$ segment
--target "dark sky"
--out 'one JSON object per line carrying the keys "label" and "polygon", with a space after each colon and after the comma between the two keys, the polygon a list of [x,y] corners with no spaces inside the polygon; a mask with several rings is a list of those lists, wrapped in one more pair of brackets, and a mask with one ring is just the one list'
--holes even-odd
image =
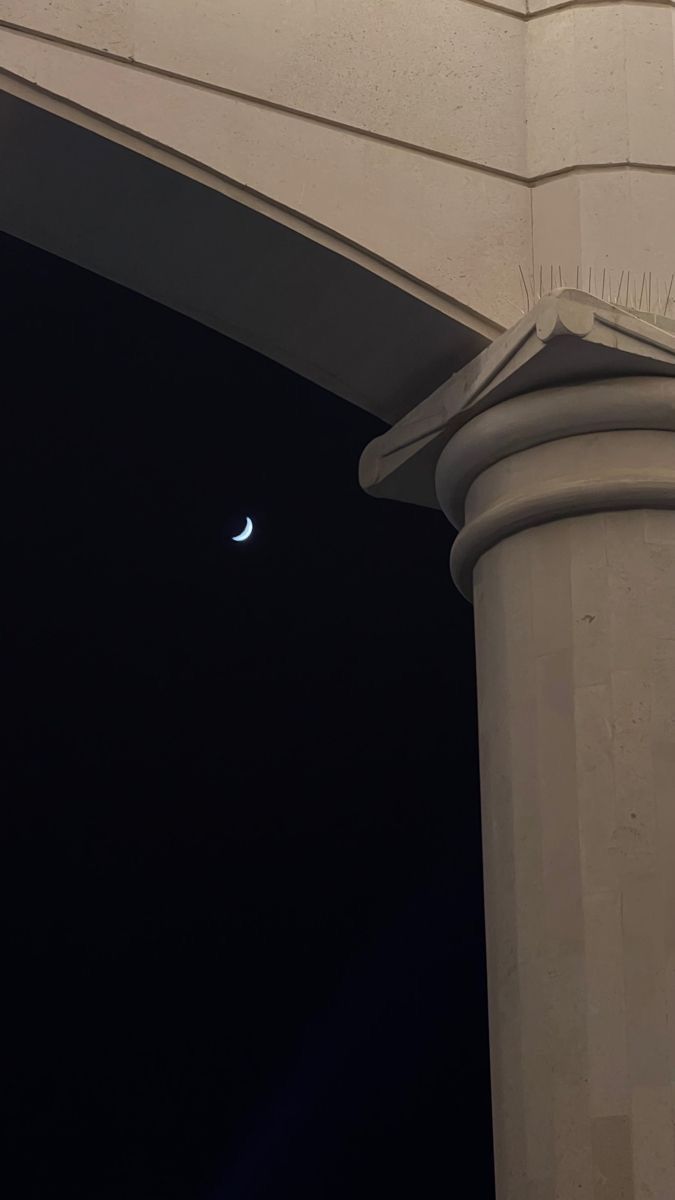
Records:
{"label": "dark sky", "polygon": [[[2,425],[5,728],[2,875],[4,1030],[2,1191],[13,1200],[263,1200],[446,1198],[459,1192],[486,1200],[493,1196],[471,609],[452,588],[447,565],[452,532],[440,513],[373,499],[359,491],[356,468],[362,447],[385,428],[379,421],[218,334],[76,267],[1,235]],[[256,525],[248,544],[231,542],[249,513]]]}

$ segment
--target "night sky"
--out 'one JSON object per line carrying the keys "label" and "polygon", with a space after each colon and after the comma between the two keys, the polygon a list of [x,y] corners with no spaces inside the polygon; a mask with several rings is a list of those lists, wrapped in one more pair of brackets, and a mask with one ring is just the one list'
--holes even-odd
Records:
{"label": "night sky", "polygon": [[[363,445],[386,428],[380,421],[220,335],[88,272],[1,235],[4,672],[6,696],[2,838],[2,988],[4,992],[1,1180],[7,1200],[284,1200],[430,1200],[457,1195],[493,1197],[472,612],[450,583],[448,561],[452,532],[441,513],[369,498],[358,489],[357,464]],[[256,524],[250,542],[233,543],[248,514]]]}

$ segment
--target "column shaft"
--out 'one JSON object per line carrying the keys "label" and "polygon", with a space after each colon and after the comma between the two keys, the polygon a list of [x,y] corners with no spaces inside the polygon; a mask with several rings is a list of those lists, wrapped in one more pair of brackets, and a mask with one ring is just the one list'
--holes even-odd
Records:
{"label": "column shaft", "polygon": [[[498,1200],[673,1200],[675,1193],[673,1081],[675,1077],[675,511],[654,509],[593,513],[540,523],[498,541],[480,557],[473,572],[477,654],[493,1110]],[[665,478],[675,466],[675,434],[652,431],[624,431],[581,435],[527,448],[489,466],[468,488],[465,527],[531,492],[648,474]]]}

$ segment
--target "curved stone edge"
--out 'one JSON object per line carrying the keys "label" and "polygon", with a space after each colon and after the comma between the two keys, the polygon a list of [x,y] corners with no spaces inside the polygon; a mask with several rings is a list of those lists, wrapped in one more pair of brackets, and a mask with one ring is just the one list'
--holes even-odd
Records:
{"label": "curved stone edge", "polygon": [[453,545],[450,557],[451,574],[457,588],[467,600],[471,601],[473,571],[478,561],[487,551],[506,538],[532,527],[571,517],[602,512],[647,509],[675,510],[675,470],[671,472],[649,472],[620,473],[608,478],[599,476],[534,491],[499,504],[470,522],[458,535]]}
{"label": "curved stone edge", "polygon": [[517,452],[545,443],[576,435],[624,430],[659,430],[675,432],[675,380],[661,377],[634,377],[598,381],[571,389],[567,387],[553,388],[511,399],[477,416],[451,438],[439,457],[435,474],[438,501],[449,521],[459,530],[463,524],[465,498],[471,484],[484,470]]}

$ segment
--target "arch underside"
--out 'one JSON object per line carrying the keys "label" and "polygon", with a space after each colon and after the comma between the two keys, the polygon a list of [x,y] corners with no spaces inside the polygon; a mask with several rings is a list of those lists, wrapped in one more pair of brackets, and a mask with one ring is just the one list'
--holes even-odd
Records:
{"label": "arch underside", "polygon": [[0,94],[0,139],[3,167],[0,183],[0,229],[104,276],[187,315],[255,349],[388,422],[397,420],[488,344],[488,338],[355,260],[270,216],[152,158],[4,90]]}

